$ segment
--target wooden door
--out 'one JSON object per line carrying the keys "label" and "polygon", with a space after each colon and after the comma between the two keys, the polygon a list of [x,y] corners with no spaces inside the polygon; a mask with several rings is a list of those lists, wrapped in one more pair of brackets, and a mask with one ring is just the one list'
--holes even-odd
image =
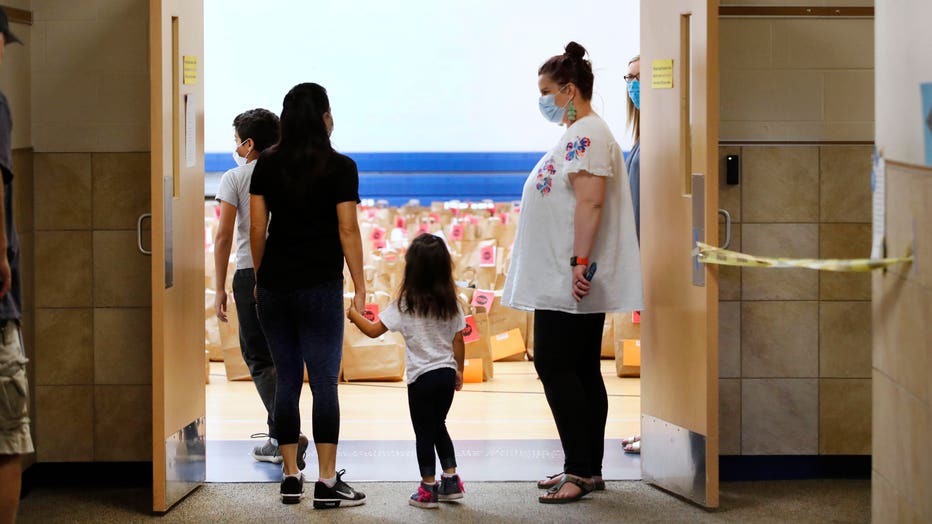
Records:
{"label": "wooden door", "polygon": [[718,285],[716,268],[699,265],[693,253],[697,240],[717,246],[718,142],[718,1],[711,0],[641,0],[641,246],[646,308],[642,323],[642,473],[645,481],[710,508],[718,507]]}
{"label": "wooden door", "polygon": [[164,512],[203,482],[206,470],[205,450],[204,323],[204,254],[203,203],[204,198],[203,109],[203,2],[199,0],[150,0],[150,62],[152,239],[153,475],[153,511]]}

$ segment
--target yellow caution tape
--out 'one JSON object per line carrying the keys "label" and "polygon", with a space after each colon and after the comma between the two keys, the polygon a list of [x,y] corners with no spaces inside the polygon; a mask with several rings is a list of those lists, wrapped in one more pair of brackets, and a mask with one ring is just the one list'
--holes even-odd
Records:
{"label": "yellow caution tape", "polygon": [[850,272],[867,272],[902,263],[910,263],[914,260],[912,255],[900,258],[872,259],[804,259],[761,257],[723,249],[697,242],[697,248],[694,252],[702,263],[731,266],[754,267],[787,268],[803,268],[827,271]]}

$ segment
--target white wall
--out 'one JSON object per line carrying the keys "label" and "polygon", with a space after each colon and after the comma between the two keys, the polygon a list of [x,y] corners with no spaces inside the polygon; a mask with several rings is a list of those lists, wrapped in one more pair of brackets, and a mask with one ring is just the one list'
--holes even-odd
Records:
{"label": "white wall", "polygon": [[876,131],[877,147],[887,159],[921,165],[925,164],[924,143],[920,83],[932,82],[932,33],[925,24],[932,18],[932,4],[927,0],[878,0],[875,10],[876,23],[876,70],[875,105],[877,114]]}
{"label": "white wall", "polygon": [[445,2],[434,0],[352,0],[340,1],[272,0],[259,4],[250,0],[205,0],[206,151],[225,152],[232,148],[232,121],[236,114],[253,107],[264,107],[280,113],[282,97],[295,84],[311,80],[328,88],[335,120],[334,145],[347,152],[398,151],[539,151],[551,146],[560,129],[544,121],[538,112],[537,68],[550,56],[561,53],[566,42],[574,39],[589,49],[596,74],[594,106],[607,120],[621,143],[625,144],[625,87],[623,79],[629,58],[639,52],[639,1],[579,0],[571,3],[555,0]]}

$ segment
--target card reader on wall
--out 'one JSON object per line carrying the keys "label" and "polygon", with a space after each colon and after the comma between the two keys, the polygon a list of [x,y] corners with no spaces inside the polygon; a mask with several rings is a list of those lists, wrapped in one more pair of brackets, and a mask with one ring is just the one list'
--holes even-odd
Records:
{"label": "card reader on wall", "polygon": [[726,155],[726,183],[729,185],[738,185],[739,183],[740,162],[739,155]]}

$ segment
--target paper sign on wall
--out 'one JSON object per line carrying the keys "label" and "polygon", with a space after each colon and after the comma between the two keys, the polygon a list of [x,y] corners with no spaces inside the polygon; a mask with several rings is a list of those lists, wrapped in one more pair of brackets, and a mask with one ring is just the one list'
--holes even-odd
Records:
{"label": "paper sign on wall", "polygon": [[196,84],[198,79],[198,60],[197,56],[187,55],[183,55],[183,84],[188,85]]}
{"label": "paper sign on wall", "polygon": [[471,305],[485,308],[487,312],[491,310],[494,299],[494,291],[476,290],[473,295]]}
{"label": "paper sign on wall", "polygon": [[185,163],[186,167],[196,167],[197,159],[197,100],[195,94],[187,94],[185,97]]}
{"label": "paper sign on wall", "polygon": [[651,87],[655,89],[670,89],[674,87],[673,82],[673,59],[666,59],[662,60],[652,60]]}
{"label": "paper sign on wall", "polygon": [[487,246],[482,246],[480,253],[480,260],[479,267],[495,267],[496,261],[496,252],[494,244]]}
{"label": "paper sign on wall", "polygon": [[362,314],[365,318],[371,322],[375,323],[379,322],[379,308],[378,304],[365,304],[365,309]]}
{"label": "paper sign on wall", "polygon": [[465,317],[466,326],[463,331],[463,338],[465,343],[475,342],[479,340],[479,334],[474,316],[473,315],[469,315]]}
{"label": "paper sign on wall", "polygon": [[636,311],[632,312],[632,323],[635,324],[640,324],[641,320],[641,315],[640,311]]}

